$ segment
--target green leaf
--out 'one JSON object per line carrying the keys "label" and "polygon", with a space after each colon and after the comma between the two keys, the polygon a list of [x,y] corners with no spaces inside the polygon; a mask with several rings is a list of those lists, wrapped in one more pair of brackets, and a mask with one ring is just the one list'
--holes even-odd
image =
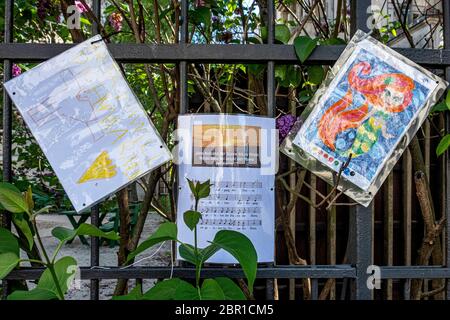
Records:
{"label": "green leaf", "polygon": [[276,65],[275,68],[275,78],[280,81],[284,81],[286,78],[287,69],[287,65]]}
{"label": "green leaf", "polygon": [[187,178],[188,184],[190,188],[192,194],[195,195],[196,195],[197,192],[196,187],[196,183],[193,181]]}
{"label": "green leaf", "polygon": [[80,17],[80,21],[82,24],[89,25],[90,27],[91,23],[88,19],[87,19],[83,17]]}
{"label": "green leaf", "polygon": [[210,188],[211,184],[210,185],[210,180],[208,180],[202,183],[200,182],[195,181],[195,182],[189,179],[187,179],[191,192],[194,196],[196,200],[200,200],[200,199],[208,197],[210,192]]}
{"label": "green leaf", "polygon": [[76,235],[76,231],[74,230],[63,227],[55,227],[51,232],[54,237],[61,241],[67,241],[75,237]]}
{"label": "green leaf", "polygon": [[53,292],[45,289],[37,288],[35,288],[29,291],[15,291],[7,297],[7,300],[58,300],[58,296]]}
{"label": "green leaf", "polygon": [[304,90],[300,91],[299,96],[299,102],[304,103],[308,102],[312,97],[313,94],[312,91],[307,89],[308,90]]}
{"label": "green leaf", "polygon": [[7,252],[5,253],[1,253],[0,256],[0,279],[2,279],[8,275],[19,263],[20,259],[17,255],[11,252]]}
{"label": "green leaf", "polygon": [[26,192],[25,193],[25,200],[30,211],[32,211],[34,208],[33,194],[32,191],[31,186],[28,186],[28,188]]}
{"label": "green leaf", "polygon": [[314,66],[309,66],[307,70],[308,70],[308,81],[313,84],[315,85],[319,85],[322,81],[325,73],[323,67],[318,65],[312,65]]}
{"label": "green leaf", "polygon": [[290,85],[294,87],[299,87],[302,81],[302,73],[299,67],[298,66],[290,65],[287,70],[287,79]]}
{"label": "green leaf", "polygon": [[253,285],[256,277],[257,267],[257,254],[255,249],[252,243],[249,238],[242,234],[238,232],[230,230],[221,230],[216,233],[213,243],[231,254],[240,264],[247,278],[249,289],[251,293],[253,290]]}
{"label": "green leaf", "polygon": [[190,12],[190,16],[193,23],[197,25],[198,24],[204,24],[207,26],[209,26],[211,22],[211,9],[207,7],[200,7]]}
{"label": "green leaf", "polygon": [[442,112],[450,110],[450,107],[448,106],[446,102],[442,102],[433,106],[430,111],[430,114]]}
{"label": "green leaf", "polygon": [[34,242],[34,236],[32,231],[30,225],[29,221],[24,217],[23,213],[21,214],[14,214],[12,217],[13,222],[16,228],[20,230],[23,234],[27,240],[28,244],[28,248],[31,250],[33,246]]}
{"label": "green leaf", "polygon": [[[70,283],[72,282],[76,275],[77,262],[73,257],[67,256],[57,261],[54,265],[55,274],[63,294],[65,294],[69,288]],[[65,297],[60,297],[55,283],[49,268],[47,268],[43,273],[40,278],[38,283],[37,288],[42,289],[48,290],[55,293],[61,300]]]}
{"label": "green leaf", "polygon": [[249,74],[252,74],[253,76],[258,77],[262,75],[263,71],[264,71],[266,66],[261,64],[249,64],[248,66],[248,70]]}
{"label": "green leaf", "polygon": [[219,250],[220,250],[220,247],[215,244],[210,244],[210,245],[204,248],[199,250],[200,259],[200,263],[202,264],[208,260],[211,257]]}
{"label": "green leaf", "polygon": [[189,283],[177,278],[173,278],[156,283],[154,287],[153,287],[142,296],[143,300],[199,300],[197,289]]}
{"label": "green leaf", "polygon": [[222,277],[217,277],[219,278],[215,278],[216,282],[220,285],[225,296],[226,301],[227,300],[246,300],[246,296],[245,295],[239,286],[232,280],[228,278]]}
{"label": "green leaf", "polygon": [[142,252],[146,250],[154,245],[164,241],[173,240],[177,240],[177,227],[175,223],[171,222],[165,222],[160,225],[156,232],[138,246],[137,249],[128,255],[127,262],[128,262]]}
{"label": "green leaf", "polygon": [[8,230],[4,228],[0,228],[0,254],[5,253],[12,253],[16,255],[16,256],[20,256],[20,252],[19,251],[20,249],[18,240],[14,234],[13,234]]}
{"label": "green leaf", "polygon": [[197,199],[200,199],[208,197],[210,193],[210,188],[211,184],[209,178],[208,180],[202,183],[199,182],[197,185]]}
{"label": "green leaf", "polygon": [[255,37],[248,37],[247,40],[250,43],[257,44],[261,44],[261,40],[259,38]]}
{"label": "green leaf", "polygon": [[143,297],[142,292],[142,288],[141,284],[138,284],[136,287],[131,290],[129,294],[120,296],[114,296],[113,295],[112,300],[142,300]]}
{"label": "green leaf", "polygon": [[118,240],[121,238],[114,231],[104,232],[98,228],[90,224],[82,223],[76,230],[72,230],[67,228],[61,227],[57,227],[52,230],[52,235],[61,241],[68,241],[80,235],[89,236],[100,237],[111,240]]}
{"label": "green leaf", "polygon": [[213,279],[207,279],[203,281],[201,288],[201,300],[225,300],[225,295],[221,287],[218,282],[217,282]]}
{"label": "green leaf", "polygon": [[4,209],[13,213],[20,213],[25,212],[29,213],[29,209],[26,201],[19,190],[14,186],[8,183],[0,182],[0,203]]}
{"label": "green leaf", "polygon": [[191,231],[196,227],[199,221],[202,217],[201,213],[197,211],[195,211],[189,210],[184,213],[184,221],[185,223]]}
{"label": "green leaf", "polygon": [[442,138],[437,147],[436,152],[437,156],[439,156],[443,154],[448,148],[450,145],[450,134],[447,134]]}
{"label": "green leaf", "polygon": [[321,40],[321,43],[324,45],[346,45],[346,41],[340,38],[328,38],[330,39],[325,39]]}
{"label": "green leaf", "polygon": [[289,28],[284,24],[277,24],[275,27],[275,39],[279,41],[284,44],[288,43],[289,39],[290,39],[291,35]]}
{"label": "green leaf", "polygon": [[[288,43],[289,39],[290,41],[291,34],[288,26],[284,24],[278,24],[276,25],[275,26],[275,40],[276,40],[284,44]],[[268,38],[268,31],[267,26],[265,26],[261,28],[261,37],[265,42]]]}
{"label": "green leaf", "polygon": [[448,90],[445,101],[448,108],[450,109],[450,90]]}
{"label": "green leaf", "polygon": [[317,40],[311,38],[307,36],[298,36],[294,41],[294,46],[297,56],[302,63],[304,63],[314,50],[316,48],[317,44]]}
{"label": "green leaf", "polygon": [[197,259],[195,254],[195,250],[193,246],[189,244],[183,243],[179,245],[179,253],[182,258],[187,261],[195,265],[197,264]]}

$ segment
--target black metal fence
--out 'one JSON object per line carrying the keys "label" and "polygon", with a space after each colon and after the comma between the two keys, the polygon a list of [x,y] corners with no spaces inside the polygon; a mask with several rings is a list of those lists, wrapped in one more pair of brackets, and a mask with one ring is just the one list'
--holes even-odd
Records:
{"label": "black metal fence", "polygon": [[[213,45],[187,44],[188,18],[188,0],[181,0],[181,28],[180,43],[172,45],[130,44],[112,44],[108,45],[115,59],[124,63],[179,63],[181,85],[180,112],[185,113],[188,105],[187,70],[187,63],[267,63],[267,92],[269,116],[275,116],[275,63],[298,63],[293,46],[274,44],[275,29],[274,24],[275,9],[273,0],[268,0],[268,44],[258,45]],[[267,297],[272,298],[273,279],[291,279],[310,278],[314,280],[321,279],[349,279],[351,283],[351,298],[356,299],[373,299],[373,291],[368,288],[368,267],[373,264],[373,209],[356,206],[350,212],[350,242],[352,246],[350,264],[329,265],[293,266],[284,265],[260,266],[256,277],[266,279]],[[4,82],[12,77],[12,61],[24,62],[41,61],[48,59],[68,49],[72,45],[52,44],[30,44],[13,42],[13,0],[5,0],[5,43],[0,44],[0,58],[4,65]],[[99,299],[99,281],[103,279],[116,279],[123,278],[147,279],[168,278],[172,271],[170,267],[132,267],[125,269],[114,267],[103,269],[91,268],[99,265],[99,238],[91,237],[91,267],[81,267],[81,278],[91,281],[91,300]],[[450,228],[450,176],[450,166],[447,160],[446,169],[446,214],[447,218],[446,265],[440,266],[381,266],[381,279],[450,279],[450,239],[448,235]],[[450,81],[450,0],[443,0],[445,50],[397,49],[401,54],[422,65],[436,69],[445,69],[446,79]],[[4,93],[3,110],[3,181],[12,181],[11,143],[12,139],[12,101]],[[352,31],[359,29],[367,31],[368,10],[372,0],[352,0],[351,13]],[[318,47],[305,63],[331,65],[337,60],[344,47],[323,45]],[[208,267],[203,270],[202,277],[226,276],[237,278],[244,277],[241,269]],[[22,268],[11,273],[7,279],[37,279],[44,270],[37,268]],[[173,277],[193,278],[194,274],[190,268],[174,267]],[[91,215],[91,223],[98,226],[99,216],[98,208],[93,208]],[[93,0],[93,12],[100,17],[101,0]],[[450,282],[447,280],[446,295],[450,300]],[[447,119],[447,133],[450,128],[450,119]],[[311,296],[317,300],[317,290]]]}

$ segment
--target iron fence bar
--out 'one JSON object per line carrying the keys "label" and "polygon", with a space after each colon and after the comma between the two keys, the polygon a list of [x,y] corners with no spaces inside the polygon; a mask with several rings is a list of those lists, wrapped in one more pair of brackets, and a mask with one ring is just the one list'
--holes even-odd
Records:
{"label": "iron fence bar", "polygon": [[[267,279],[280,278],[284,279],[295,278],[352,278],[356,277],[355,268],[350,265],[337,265],[333,266],[323,265],[324,266],[317,265],[315,266],[291,266],[259,267],[257,273],[257,278],[262,279]],[[145,279],[170,278],[172,270],[170,267],[135,267],[124,269],[117,267],[113,267],[94,269],[90,267],[81,267],[81,278],[86,280],[94,278],[105,279],[115,279],[132,277]],[[202,277],[206,278],[222,276],[233,278],[244,278],[245,276],[241,268],[206,267],[202,269]],[[44,270],[41,268],[25,268],[11,272],[8,276],[7,279],[23,279],[30,280],[37,279]],[[193,267],[174,267],[172,276],[182,278],[195,278],[195,273]]]}
{"label": "iron fence bar", "polygon": [[[445,188],[446,195],[446,199],[445,203],[446,207],[446,266],[450,268],[450,166],[449,155],[447,151],[446,157],[447,161],[446,166],[446,190]],[[444,24],[443,28],[444,32],[444,49],[450,49],[450,0],[443,0],[443,10]],[[446,115],[446,133],[450,132],[450,117],[448,113]],[[447,278],[446,298],[450,301],[450,282]],[[446,80],[450,82],[450,68],[448,65],[445,70]]]}
{"label": "iron fence bar", "polygon": [[[186,113],[188,105],[188,90],[187,67],[187,63],[186,59],[179,59],[181,60],[179,64],[180,72],[180,114]],[[181,28],[180,41],[182,45],[186,45],[188,40],[188,0],[181,0],[181,17],[180,26]]]}
{"label": "iron fence bar", "polygon": [[[368,288],[366,280],[367,278],[367,268],[371,265],[373,260],[372,247],[372,233],[373,223],[372,218],[373,214],[372,205],[370,205],[366,208],[360,205],[350,209],[350,228],[355,229],[351,233],[353,237],[353,250],[352,259],[355,264],[357,277],[352,285],[352,294],[356,300],[373,300],[373,291]],[[366,32],[369,32],[367,24],[369,9],[371,5],[371,0],[351,0],[351,30],[353,35],[359,29]]]}
{"label": "iron fence bar", "polygon": [[[91,267],[99,266],[100,262],[100,249],[99,251],[100,242],[98,237],[90,236],[90,254],[91,252],[90,263]],[[90,300],[99,300],[99,279],[94,278],[90,280]],[[91,210],[91,217],[90,215],[91,224],[99,228],[99,204],[96,204]],[[94,14],[99,21],[101,20],[101,0],[93,0],[92,6],[92,10]],[[97,23],[93,23],[92,28],[92,34],[99,34],[99,26]]]}
{"label": "iron fence bar", "polygon": [[[276,108],[275,85],[275,64],[273,60],[269,60],[267,63],[267,117],[274,117],[276,114],[275,110]],[[269,0],[267,3],[267,44],[270,45],[274,45],[275,39],[275,27],[274,23],[275,17],[275,5],[273,0]],[[266,300],[274,300],[274,284],[275,278],[271,278],[266,280]],[[274,234],[277,231],[273,230]],[[275,180],[272,182],[275,183]]]}
{"label": "iron fence bar", "polygon": [[[187,113],[188,109],[189,98],[188,93],[188,82],[187,61],[182,59],[179,63],[180,95],[180,107],[179,114],[181,115]],[[189,36],[188,30],[189,24],[189,15],[188,17],[189,1],[187,0],[181,0],[181,6],[180,27],[181,31],[180,36],[180,41],[181,45],[186,45],[189,40],[188,38]],[[176,189],[174,190],[179,190],[180,177],[178,174],[178,165],[177,167],[177,175],[175,183],[176,183]],[[177,245],[172,242],[171,250],[173,250],[173,256],[177,257],[176,256],[177,251]],[[189,264],[185,261],[179,261],[178,265],[185,268]],[[172,258],[171,264],[177,262],[176,258]],[[178,201],[178,193],[177,191],[176,201]]]}
{"label": "iron fence bar", "polygon": [[[359,276],[354,265],[318,265],[302,266],[282,265],[271,267],[259,267],[257,273],[257,278],[262,279],[270,279],[274,278],[285,279],[293,278],[298,279],[304,278],[321,279],[326,279],[331,278],[338,279],[349,278],[354,279]],[[110,279],[131,278],[151,279],[170,278],[172,270],[170,267],[133,267],[125,269],[118,267],[105,267],[99,268],[85,267],[81,267],[81,279],[87,280],[92,279]],[[381,279],[450,279],[450,268],[437,266],[380,266],[380,272]],[[232,278],[244,278],[243,270],[239,268],[205,267],[202,271],[202,277],[207,278],[211,277],[224,276]],[[44,270],[43,268],[24,268],[12,271],[6,278],[9,280],[31,280],[38,279]],[[174,267],[172,277],[189,278],[195,278],[194,268],[188,267]]]}
{"label": "iron fence bar", "polygon": [[[3,165],[3,180],[9,183],[12,179],[12,165],[11,152],[12,130],[12,105],[11,100],[4,90],[3,97],[3,159],[2,157]],[[11,43],[13,40],[13,0],[6,0],[5,5],[5,20],[4,43]],[[10,59],[4,59],[4,83],[12,78],[12,63]]]}
{"label": "iron fence bar", "polygon": [[[266,63],[270,61],[285,64],[299,64],[293,45],[271,44],[235,44],[231,45],[213,44],[190,44],[185,43],[173,44],[139,44],[129,43],[127,44],[108,44],[109,49],[116,60],[125,63],[180,63],[184,61],[192,63],[228,63],[232,64],[249,63]],[[20,62],[37,62],[47,60],[73,47],[76,44],[45,44],[23,43],[1,43],[0,48],[0,60],[11,59]],[[393,48],[398,53],[419,64],[428,67],[441,68],[450,66],[450,49],[427,49]],[[329,65],[334,64],[341,54],[345,47],[341,45],[322,45],[317,47],[304,64]]]}
{"label": "iron fence bar", "polygon": [[436,266],[380,266],[380,275],[381,279],[450,279],[450,268],[446,267]]}
{"label": "iron fence bar", "polygon": [[[3,134],[2,157],[3,177],[3,181],[8,182],[12,182],[12,104],[11,100],[4,90],[3,92],[3,128],[2,126]],[[13,0],[6,0],[5,5],[5,21],[4,42],[8,43],[13,41]],[[3,63],[4,76],[2,80],[5,82],[12,78],[12,61],[5,59]],[[11,221],[9,213],[4,212],[1,217],[1,226],[10,229],[11,227]],[[5,299],[9,291],[8,285],[8,281],[2,280],[2,294]]]}

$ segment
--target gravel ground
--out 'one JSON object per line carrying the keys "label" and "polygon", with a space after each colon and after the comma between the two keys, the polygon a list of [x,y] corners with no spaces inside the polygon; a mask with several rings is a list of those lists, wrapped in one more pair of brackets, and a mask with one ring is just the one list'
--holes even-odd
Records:
{"label": "gravel ground", "polygon": [[[60,226],[72,228],[66,216],[52,215],[42,215],[38,217],[38,226],[44,245],[51,255],[57,245],[57,241],[51,234],[51,230],[55,227]],[[136,266],[167,266],[170,262],[170,243],[166,242],[158,251],[159,245],[136,257],[136,261],[148,257],[149,258],[137,263]],[[68,256],[72,256],[77,260],[79,266],[90,266],[90,246],[82,244],[78,237],[71,244],[67,244],[60,250],[59,257]],[[117,266],[117,256],[118,246],[111,248],[105,243],[100,248],[100,266],[106,267]],[[73,300],[85,300],[89,299],[89,293],[90,281],[81,281],[79,285],[69,290],[66,299]],[[156,214],[149,214],[144,229],[141,239],[145,239],[152,234],[163,220],[163,219]],[[116,280],[102,280],[100,283],[100,299],[110,299],[114,290]],[[144,280],[144,289],[150,288],[155,280]],[[131,281],[130,288],[134,286],[134,281]],[[30,288],[34,286],[31,282]]]}

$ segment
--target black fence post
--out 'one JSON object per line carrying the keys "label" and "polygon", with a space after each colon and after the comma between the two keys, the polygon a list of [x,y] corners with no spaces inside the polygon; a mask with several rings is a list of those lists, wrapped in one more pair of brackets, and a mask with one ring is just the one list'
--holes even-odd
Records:
{"label": "black fence post", "polygon": [[[350,217],[349,221],[351,229],[348,236],[352,236],[351,241],[352,245],[351,262],[355,265],[356,271],[356,278],[352,286],[351,294],[352,299],[361,300],[369,300],[373,299],[373,292],[368,288],[367,281],[368,276],[367,273],[368,267],[373,264],[372,244],[373,222],[373,209],[372,204],[366,208],[359,205],[350,210]],[[353,35],[358,29],[367,32],[369,31],[368,24],[370,17],[371,0],[351,0],[351,26]]]}
{"label": "black fence post", "polygon": [[[11,155],[12,143],[12,105],[11,100],[4,90],[3,93],[3,142],[2,149],[3,181],[6,182],[12,182],[12,159]],[[4,42],[9,43],[13,41],[13,0],[6,0],[5,5],[5,21]],[[11,60],[4,60],[3,66],[4,74],[3,81],[5,82],[12,78],[12,64]],[[10,215],[6,212],[2,212],[0,219],[0,226],[9,229],[11,228],[11,220]],[[9,292],[8,283],[5,279],[2,282],[2,293],[4,299]]]}
{"label": "black fence post", "polygon": [[[276,107],[275,84],[275,65],[274,61],[269,60],[267,63],[267,116],[272,117],[276,117]],[[267,31],[268,29],[267,44],[269,45],[273,45],[275,41],[275,8],[274,0],[268,0],[267,3]],[[266,279],[266,300],[274,300],[275,279]]]}
{"label": "black fence post", "polygon": [[[446,194],[445,200],[446,210],[446,265],[448,269],[450,266],[450,191],[450,164],[448,152],[447,151],[446,174],[446,186],[445,190]],[[444,49],[450,49],[450,0],[442,0],[443,6],[444,28]],[[447,300],[450,300],[450,280],[447,278],[446,296]],[[447,112],[446,117],[446,133],[450,132],[450,117]],[[445,70],[446,80],[450,82],[450,67],[447,66]]]}
{"label": "black fence post", "polygon": [[[98,237],[91,237],[90,243],[91,247],[91,257],[90,261],[91,267],[99,266],[100,262],[100,249],[99,251],[100,242]],[[91,279],[90,284],[90,300],[99,300],[99,279]],[[94,226],[99,227],[99,203],[91,209],[91,224]],[[101,21],[101,0],[93,0],[92,11],[99,21]],[[99,26],[96,22],[92,26],[92,34],[98,34]]]}
{"label": "black fence post", "polygon": [[[3,164],[3,181],[8,182],[12,182],[12,159],[11,155],[12,141],[12,104],[11,100],[4,90],[3,93],[3,146],[2,144],[3,150],[2,158]],[[6,0],[5,5],[5,20],[4,43],[11,43],[13,40],[13,0]],[[5,82],[11,79],[12,75],[12,61],[8,59],[4,59],[4,74],[3,81]],[[10,229],[10,220],[7,214],[3,214],[2,217],[2,225]]]}
{"label": "black fence post", "polygon": [[[180,107],[179,114],[186,114],[188,107],[188,89],[187,66],[187,61],[184,60],[179,62],[180,74],[179,78],[180,92]],[[188,0],[181,0],[181,7],[180,28],[181,26],[180,43],[185,45],[188,41]]]}

